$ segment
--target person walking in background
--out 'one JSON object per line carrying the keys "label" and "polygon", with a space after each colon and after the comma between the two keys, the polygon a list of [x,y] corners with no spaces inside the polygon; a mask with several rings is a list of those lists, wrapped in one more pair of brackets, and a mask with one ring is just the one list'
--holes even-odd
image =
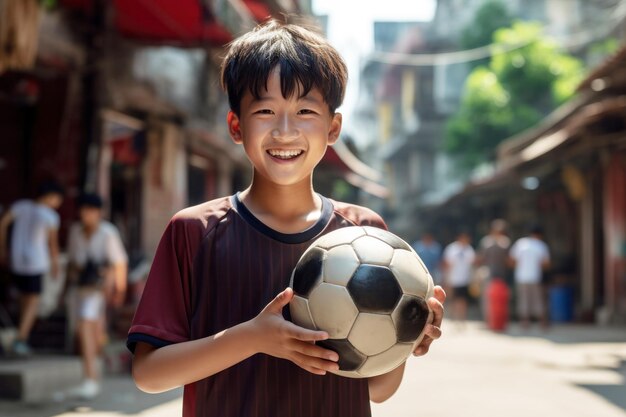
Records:
{"label": "person walking in background", "polygon": [[473,266],[475,262],[475,252],[470,244],[471,240],[469,234],[465,232],[460,232],[455,241],[446,246],[443,253],[444,278],[444,282],[451,291],[452,309],[452,317],[460,323],[458,324],[463,324],[467,317],[467,310],[470,297],[469,288],[472,276]]}
{"label": "person walking in background", "polygon": [[424,232],[419,240],[413,243],[412,247],[422,260],[433,278],[435,284],[439,285],[441,282],[440,266],[442,258],[442,250],[441,246],[434,238],[433,234],[428,231]]}
{"label": "person walking in background", "polygon": [[88,399],[95,397],[100,392],[99,377],[96,364],[99,352],[106,340],[105,309],[107,303],[115,307],[121,305],[125,297],[128,259],[117,229],[113,224],[102,219],[102,200],[97,194],[85,194],[79,200],[79,212],[80,222],[72,225],[69,235],[68,250],[68,281],[77,287],[78,303],[77,307],[78,323],[77,330],[84,374],[83,384],[70,391],[70,396]]}
{"label": "person walking in background", "polygon": [[507,225],[505,220],[500,219],[496,219],[491,222],[489,233],[480,240],[477,256],[477,264],[486,267],[486,275],[481,287],[481,306],[483,317],[487,318],[487,305],[488,301],[486,296],[489,285],[493,280],[500,279],[506,282],[506,278],[508,266],[509,250],[511,243],[510,239],[505,234]]}
{"label": "person walking in background", "polygon": [[542,239],[543,232],[540,226],[532,226],[529,230],[529,235],[516,241],[510,249],[510,262],[514,269],[514,277],[516,286],[517,308],[518,318],[524,328],[528,328],[531,317],[540,320],[543,327],[547,327],[547,315],[541,283],[544,271],[550,266],[550,255],[548,247]]}
{"label": "person walking in background", "polygon": [[[24,199],[16,201],[5,214],[0,221],[0,263],[8,266],[13,276],[14,283],[20,292],[20,318],[17,336],[12,347],[12,353],[18,356],[27,356],[33,353],[28,343],[29,335],[36,320],[42,288],[42,279],[45,274],[50,273],[53,279],[57,279],[59,275],[59,255],[58,232],[60,224],[60,218],[56,211],[61,206],[63,199],[63,188],[55,182],[47,182],[40,185],[35,200]],[[6,238],[12,223],[12,230],[10,239]],[[7,249],[7,240],[11,241]]]}

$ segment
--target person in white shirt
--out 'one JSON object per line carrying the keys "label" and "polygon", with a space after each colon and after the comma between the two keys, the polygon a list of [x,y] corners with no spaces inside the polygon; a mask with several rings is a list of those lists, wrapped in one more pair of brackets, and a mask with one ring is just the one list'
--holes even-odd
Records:
{"label": "person in white shirt", "polygon": [[[53,279],[57,279],[59,272],[58,257],[59,253],[58,234],[60,219],[56,210],[61,206],[63,199],[63,188],[55,182],[47,182],[40,185],[35,200],[24,199],[16,201],[4,215],[0,221],[0,263],[8,266],[13,276],[14,283],[20,292],[20,318],[17,336],[13,344],[12,351],[16,356],[28,356],[33,352],[28,344],[28,339],[36,319],[42,288],[42,280],[44,275],[49,273]],[[12,223],[12,231],[8,240],[9,228]],[[10,241],[7,249],[7,240]]]}
{"label": "person in white shirt", "polygon": [[79,200],[79,210],[80,222],[72,225],[69,233],[68,250],[68,277],[70,282],[77,286],[78,300],[78,334],[83,362],[84,380],[82,384],[70,392],[70,396],[88,399],[95,397],[100,392],[99,377],[97,373],[96,362],[100,348],[106,339],[105,320],[105,308],[107,303],[113,307],[122,305],[125,296],[128,258],[117,229],[113,224],[102,219],[102,200],[97,194],[85,194]]}
{"label": "person in white shirt", "polygon": [[470,237],[468,233],[460,232],[455,241],[446,246],[443,255],[443,265],[445,273],[444,281],[446,285],[451,291],[453,308],[452,315],[459,323],[463,323],[466,319],[467,315],[467,310],[470,297],[469,290],[475,258],[475,252],[470,243]]}
{"label": "person in white shirt", "polygon": [[543,232],[541,228],[533,225],[530,229],[529,235],[516,241],[510,249],[510,261],[514,269],[514,277],[516,285],[517,311],[519,320],[525,329],[529,326],[531,318],[539,319],[544,327],[547,325],[546,307],[541,283],[544,271],[550,266],[550,255],[548,247],[542,239]]}

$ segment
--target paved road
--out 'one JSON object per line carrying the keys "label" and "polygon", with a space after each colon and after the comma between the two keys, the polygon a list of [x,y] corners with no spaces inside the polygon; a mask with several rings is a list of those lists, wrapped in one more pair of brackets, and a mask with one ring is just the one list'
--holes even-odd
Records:
{"label": "paved road", "polygon": [[[412,358],[408,364],[404,382],[395,396],[386,403],[373,406],[373,417],[462,417],[529,417],[626,417],[626,328],[612,329],[587,326],[556,326],[547,332],[532,330],[525,333],[514,327],[504,334],[495,334],[483,329],[479,322],[470,322],[465,329],[458,329],[454,322],[446,321],[444,328],[444,337],[432,347],[431,352],[424,358]],[[116,417],[123,416],[160,417],[180,415],[180,390],[159,395],[150,395],[139,392],[128,376],[108,376],[105,382],[105,393],[96,401],[89,403],[72,402],[43,404],[36,407],[8,402],[0,402],[0,416],[15,417]]]}
{"label": "paved road", "polygon": [[506,334],[497,334],[484,330],[478,322],[470,323],[465,330],[458,329],[454,323],[447,322],[444,328],[444,336],[425,357],[411,360],[408,365],[403,383],[396,395],[387,402],[373,407],[375,417],[406,417],[410,416],[447,417],[469,416],[492,417],[545,417],[626,417],[626,329],[607,329],[579,326],[557,326],[546,332],[532,329],[527,333],[514,326]]}

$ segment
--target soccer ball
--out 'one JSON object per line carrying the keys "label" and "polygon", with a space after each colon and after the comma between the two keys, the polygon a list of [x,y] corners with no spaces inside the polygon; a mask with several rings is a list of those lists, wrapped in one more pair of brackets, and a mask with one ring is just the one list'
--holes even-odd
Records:
{"label": "soccer ball", "polygon": [[290,285],[294,291],[294,296],[290,304],[290,311],[293,322],[305,328],[327,331],[330,338],[317,344],[339,353],[339,371],[333,372],[342,376],[357,378],[369,377],[382,374],[392,370],[403,363],[421,341],[426,324],[432,321],[432,314],[425,300],[433,295],[434,287],[433,280],[423,262],[407,243],[395,235],[382,229],[365,226],[351,226],[333,231],[319,238],[305,251],[293,271]]}

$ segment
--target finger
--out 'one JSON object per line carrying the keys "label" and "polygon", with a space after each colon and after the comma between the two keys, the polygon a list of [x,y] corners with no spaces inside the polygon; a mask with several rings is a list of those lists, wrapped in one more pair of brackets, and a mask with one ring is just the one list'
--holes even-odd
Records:
{"label": "finger", "polygon": [[442,303],[435,297],[430,297],[427,302],[429,307],[433,314],[432,325],[440,327],[443,319],[444,312],[444,308]]}
{"label": "finger", "polygon": [[323,348],[319,346],[310,344],[306,342],[297,341],[293,344],[293,348],[295,351],[307,356],[320,358],[328,361],[337,362],[339,359],[339,355],[335,352],[331,350]]}
{"label": "finger", "polygon": [[437,326],[430,324],[425,327],[425,336],[430,338],[433,339],[438,339],[441,337],[442,333],[441,329]]}
{"label": "finger", "polygon": [[329,336],[327,332],[307,329],[303,327],[298,326],[293,323],[289,322],[285,322],[285,328],[288,334],[288,336],[294,339],[305,342],[314,342],[328,339]]}
{"label": "finger", "polygon": [[293,361],[300,366],[306,369],[305,367],[318,370],[324,371],[334,371],[339,370],[339,365],[335,362],[330,361],[305,355],[298,352],[293,352]]}
{"label": "finger", "polygon": [[290,302],[293,297],[293,291],[291,288],[287,288],[281,292],[266,306],[266,310],[275,313],[281,313],[283,308]]}
{"label": "finger", "polygon": [[416,348],[413,353],[414,356],[422,356],[428,353],[431,342],[432,344],[432,339],[428,339],[422,343],[418,346]]}
{"label": "finger", "polygon": [[440,286],[438,285],[434,287],[434,296],[439,302],[443,304],[444,303],[447,296],[445,290]]}
{"label": "finger", "polygon": [[298,366],[307,371],[316,375],[320,375],[321,376],[326,375],[326,371],[321,369],[315,368],[302,364],[295,363],[298,365]]}

